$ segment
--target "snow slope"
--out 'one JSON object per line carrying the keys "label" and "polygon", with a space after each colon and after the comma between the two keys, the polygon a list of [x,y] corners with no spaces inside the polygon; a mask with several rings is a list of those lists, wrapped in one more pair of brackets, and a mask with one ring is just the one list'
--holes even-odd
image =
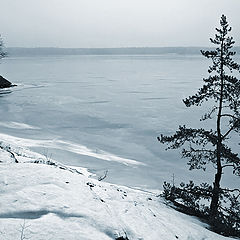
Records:
{"label": "snow slope", "polygon": [[0,144],[0,240],[15,240],[22,239],[45,240],[60,240],[97,239],[102,240],[115,239],[120,236],[127,237],[131,240],[139,239],[154,240],[222,240],[231,239],[216,234],[206,229],[204,225],[196,218],[182,214],[167,206],[161,198],[155,193],[115,185],[96,180],[84,169],[64,166],[41,155],[13,144],[9,145],[3,140]]}

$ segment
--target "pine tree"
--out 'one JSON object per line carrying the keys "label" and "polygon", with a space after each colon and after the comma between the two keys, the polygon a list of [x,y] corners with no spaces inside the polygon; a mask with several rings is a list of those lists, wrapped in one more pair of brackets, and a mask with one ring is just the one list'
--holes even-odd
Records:
{"label": "pine tree", "polygon": [[214,39],[210,38],[211,43],[217,47],[213,50],[209,51],[201,51],[202,55],[207,58],[212,60],[212,65],[208,68],[209,78],[203,79],[204,84],[195,95],[189,97],[183,100],[184,104],[188,107],[193,106],[201,106],[204,102],[209,101],[213,104],[210,112],[205,113],[201,120],[205,120],[209,119],[215,121],[216,129],[207,130],[203,128],[197,129],[180,126],[178,131],[172,136],[162,136],[158,137],[159,142],[168,144],[168,149],[173,149],[182,148],[182,156],[189,159],[188,164],[191,169],[206,169],[206,164],[211,163],[215,166],[216,170],[215,176],[212,189],[212,194],[210,208],[210,214],[213,218],[217,215],[219,204],[221,189],[221,181],[223,173],[223,169],[227,167],[231,167],[234,174],[240,176],[240,159],[237,153],[234,153],[228,144],[233,134],[239,135],[240,131],[240,81],[233,75],[233,71],[239,73],[240,65],[235,62],[232,57],[237,53],[231,50],[235,42],[229,34],[231,30],[227,21],[226,16],[222,15],[220,21],[220,28],[216,28],[216,33]]}

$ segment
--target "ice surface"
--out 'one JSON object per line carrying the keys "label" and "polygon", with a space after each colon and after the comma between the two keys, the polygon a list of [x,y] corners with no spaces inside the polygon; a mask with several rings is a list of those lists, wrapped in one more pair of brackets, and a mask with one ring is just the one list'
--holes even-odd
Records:
{"label": "ice surface", "polygon": [[56,139],[52,140],[37,140],[22,138],[10,136],[6,134],[0,134],[0,139],[4,139],[5,141],[12,142],[18,142],[19,145],[27,147],[40,147],[51,148],[60,149],[64,148],[67,151],[83,155],[94,157],[102,160],[118,162],[127,165],[146,165],[143,163],[139,162],[135,160],[123,158],[101,150],[95,149],[97,150],[90,149],[85,146],[82,145]]}
{"label": "ice surface", "polygon": [[0,126],[7,127],[7,128],[20,129],[39,129],[41,128],[35,127],[27,124],[11,121],[13,122],[0,122]]}

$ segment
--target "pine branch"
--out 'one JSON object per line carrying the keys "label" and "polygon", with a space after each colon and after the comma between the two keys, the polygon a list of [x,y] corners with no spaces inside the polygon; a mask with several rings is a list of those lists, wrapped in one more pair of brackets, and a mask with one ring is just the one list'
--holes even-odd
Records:
{"label": "pine branch", "polygon": [[232,164],[225,164],[227,165],[223,165],[222,168],[229,167],[234,167],[234,165]]}
{"label": "pine branch", "polygon": [[231,114],[222,114],[221,117],[229,117],[234,119],[239,120],[239,118]]}
{"label": "pine branch", "polygon": [[224,140],[232,131],[238,127],[240,123],[240,119],[237,118],[237,121],[233,123],[229,130],[222,136],[222,140]]}

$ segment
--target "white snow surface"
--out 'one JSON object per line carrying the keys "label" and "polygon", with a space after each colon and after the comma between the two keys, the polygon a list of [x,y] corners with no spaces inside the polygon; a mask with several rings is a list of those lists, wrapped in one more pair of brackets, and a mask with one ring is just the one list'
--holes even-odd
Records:
{"label": "white snow surface", "polygon": [[165,204],[165,201],[154,192],[134,189],[98,181],[92,178],[88,171],[84,169],[64,166],[39,154],[13,144],[10,145],[0,139],[0,240],[7,240],[29,239],[38,240],[82,240],[93,239],[104,240],[115,239],[121,236],[126,237],[130,240],[177,240],[226,240],[231,238],[221,236],[207,229],[205,225],[196,218],[180,213]]}

